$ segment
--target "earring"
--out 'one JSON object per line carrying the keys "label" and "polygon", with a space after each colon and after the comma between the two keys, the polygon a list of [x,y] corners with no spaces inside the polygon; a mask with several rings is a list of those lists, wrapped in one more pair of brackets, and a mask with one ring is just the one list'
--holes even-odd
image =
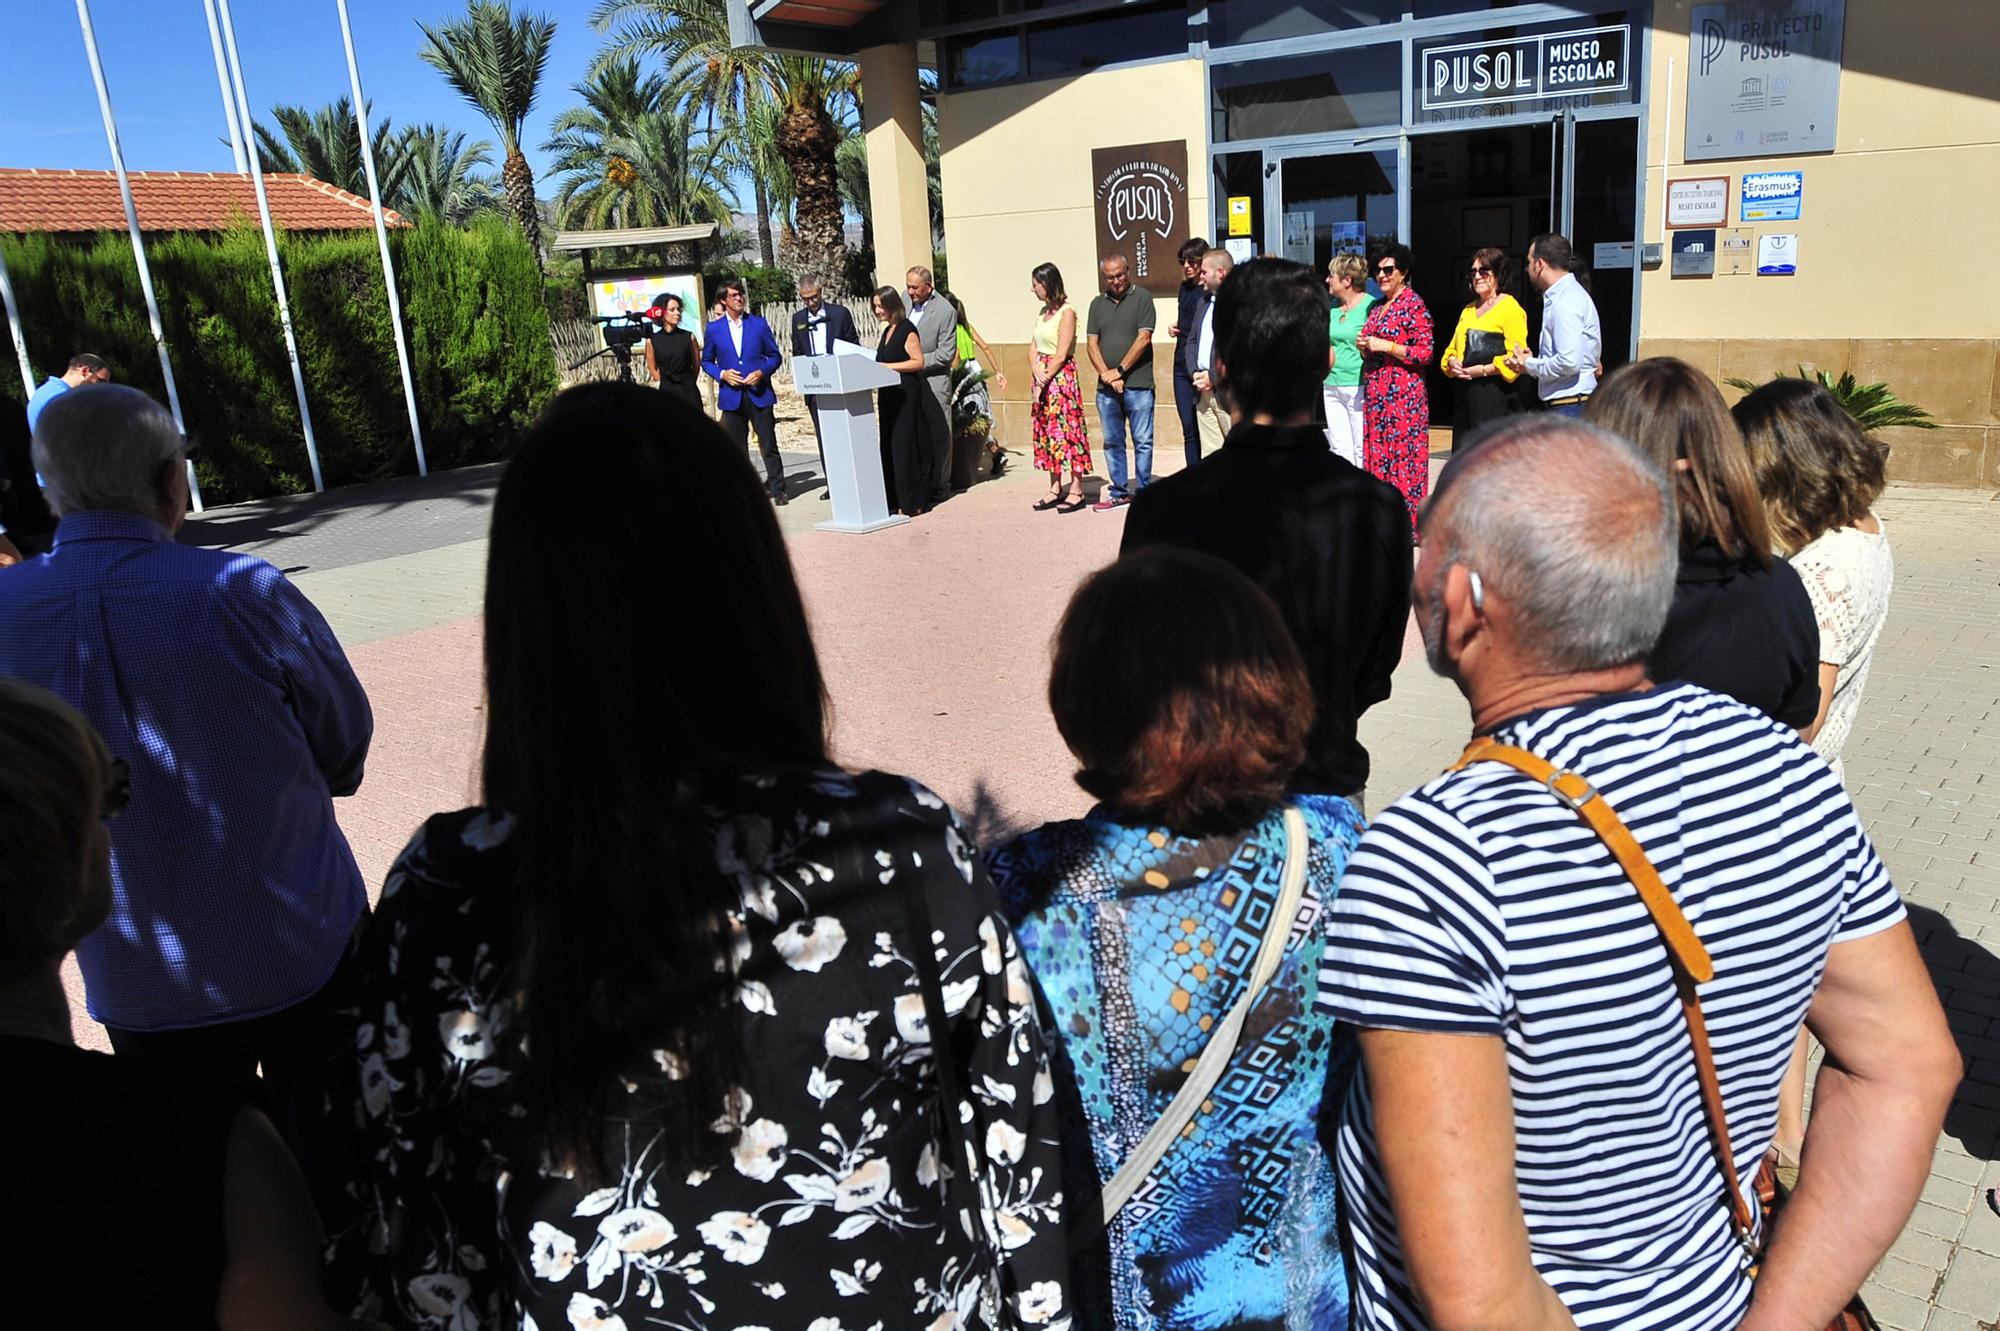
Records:
{"label": "earring", "polygon": [[1483,613],[1484,605],[1484,597],[1483,582],[1479,573],[1475,570],[1468,570],[1472,604],[1475,611]]}

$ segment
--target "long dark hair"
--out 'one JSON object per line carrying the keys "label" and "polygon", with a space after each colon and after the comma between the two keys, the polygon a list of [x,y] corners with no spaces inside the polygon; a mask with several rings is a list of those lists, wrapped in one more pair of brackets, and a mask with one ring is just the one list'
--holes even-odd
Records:
{"label": "long dark hair", "polygon": [[523,1092],[532,1128],[550,1157],[592,1178],[600,1174],[599,1116],[622,1065],[649,1050],[665,1050],[681,1075],[643,1106],[658,1121],[668,1161],[712,1159],[730,1140],[707,1129],[741,1076],[729,913],[740,908],[737,886],[718,869],[701,808],[708,790],[728,774],[826,760],[824,684],[791,565],[772,510],[745,458],[695,406],[632,384],[598,383],[562,392],[536,423],[505,470],[494,507],[485,609],[487,720],[483,773],[486,803],[516,820],[520,862],[523,1024],[528,1042]]}

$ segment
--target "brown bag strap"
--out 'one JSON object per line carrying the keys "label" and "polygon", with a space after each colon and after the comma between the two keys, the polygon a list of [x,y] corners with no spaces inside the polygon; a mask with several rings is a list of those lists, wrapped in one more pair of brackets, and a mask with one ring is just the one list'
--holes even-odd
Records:
{"label": "brown bag strap", "polygon": [[1714,968],[1709,953],[1631,832],[1589,781],[1573,771],[1562,770],[1527,750],[1482,737],[1474,740],[1449,770],[1456,771],[1483,760],[1504,763],[1538,781],[1589,825],[1610,851],[1637,890],[1664,941],[1691,1038],[1700,1090],[1714,1156],[1723,1176],[1731,1217],[1738,1238],[1750,1260],[1757,1256],[1752,1213],[1743,1194],[1735,1166],[1718,1077],[1696,986],[1713,978]]}

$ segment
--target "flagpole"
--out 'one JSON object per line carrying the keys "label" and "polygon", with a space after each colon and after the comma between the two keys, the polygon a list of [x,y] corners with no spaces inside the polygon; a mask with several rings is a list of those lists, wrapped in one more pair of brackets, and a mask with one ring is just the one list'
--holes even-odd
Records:
{"label": "flagpole", "polygon": [[[129,180],[123,157],[87,0],[75,0],[81,29],[95,84],[113,166],[120,191],[142,292],[145,300],[171,412],[178,430],[185,436],[186,427]],[[187,474],[191,505],[197,513],[203,508],[192,462],[187,463]]]}
{"label": "flagpole", "polygon": [[36,387],[19,317],[18,306],[4,258],[4,249],[0,249],[0,301],[4,301],[5,311],[12,340],[16,351],[22,380],[27,397],[32,398]]}
{"label": "flagpole", "polygon": [[248,175],[247,140],[249,136],[244,127],[240,126],[235,103],[231,90],[215,6],[215,0],[204,0],[207,23],[211,39],[212,52],[225,112],[236,175]]}
{"label": "flagpole", "polygon": [[[263,231],[281,325],[287,348],[299,408],[314,490],[321,493],[325,487],[305,387],[301,360],[294,331],[260,158],[255,152],[248,152],[247,158]],[[252,122],[229,0],[216,0],[228,57],[239,119],[246,127]]]}
{"label": "flagpole", "polygon": [[360,137],[360,147],[378,244],[418,469],[420,476],[427,476],[428,470],[417,406],[410,360],[373,153],[370,129],[350,24],[347,0],[336,0],[340,21]]}

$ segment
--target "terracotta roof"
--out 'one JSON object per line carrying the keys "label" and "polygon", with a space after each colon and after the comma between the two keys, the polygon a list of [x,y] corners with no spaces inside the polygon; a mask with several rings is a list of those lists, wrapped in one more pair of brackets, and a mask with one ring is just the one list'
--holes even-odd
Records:
{"label": "terracotta roof", "polygon": [[[107,170],[0,169],[0,233],[122,231],[126,223],[115,174]],[[167,172],[130,172],[130,181],[142,232],[222,230],[239,217],[255,223],[258,212],[252,179],[231,173]],[[373,227],[370,201],[304,174],[271,173],[264,178],[274,224],[291,231],[351,230]],[[384,216],[389,226],[406,226],[411,223],[390,209]]]}

